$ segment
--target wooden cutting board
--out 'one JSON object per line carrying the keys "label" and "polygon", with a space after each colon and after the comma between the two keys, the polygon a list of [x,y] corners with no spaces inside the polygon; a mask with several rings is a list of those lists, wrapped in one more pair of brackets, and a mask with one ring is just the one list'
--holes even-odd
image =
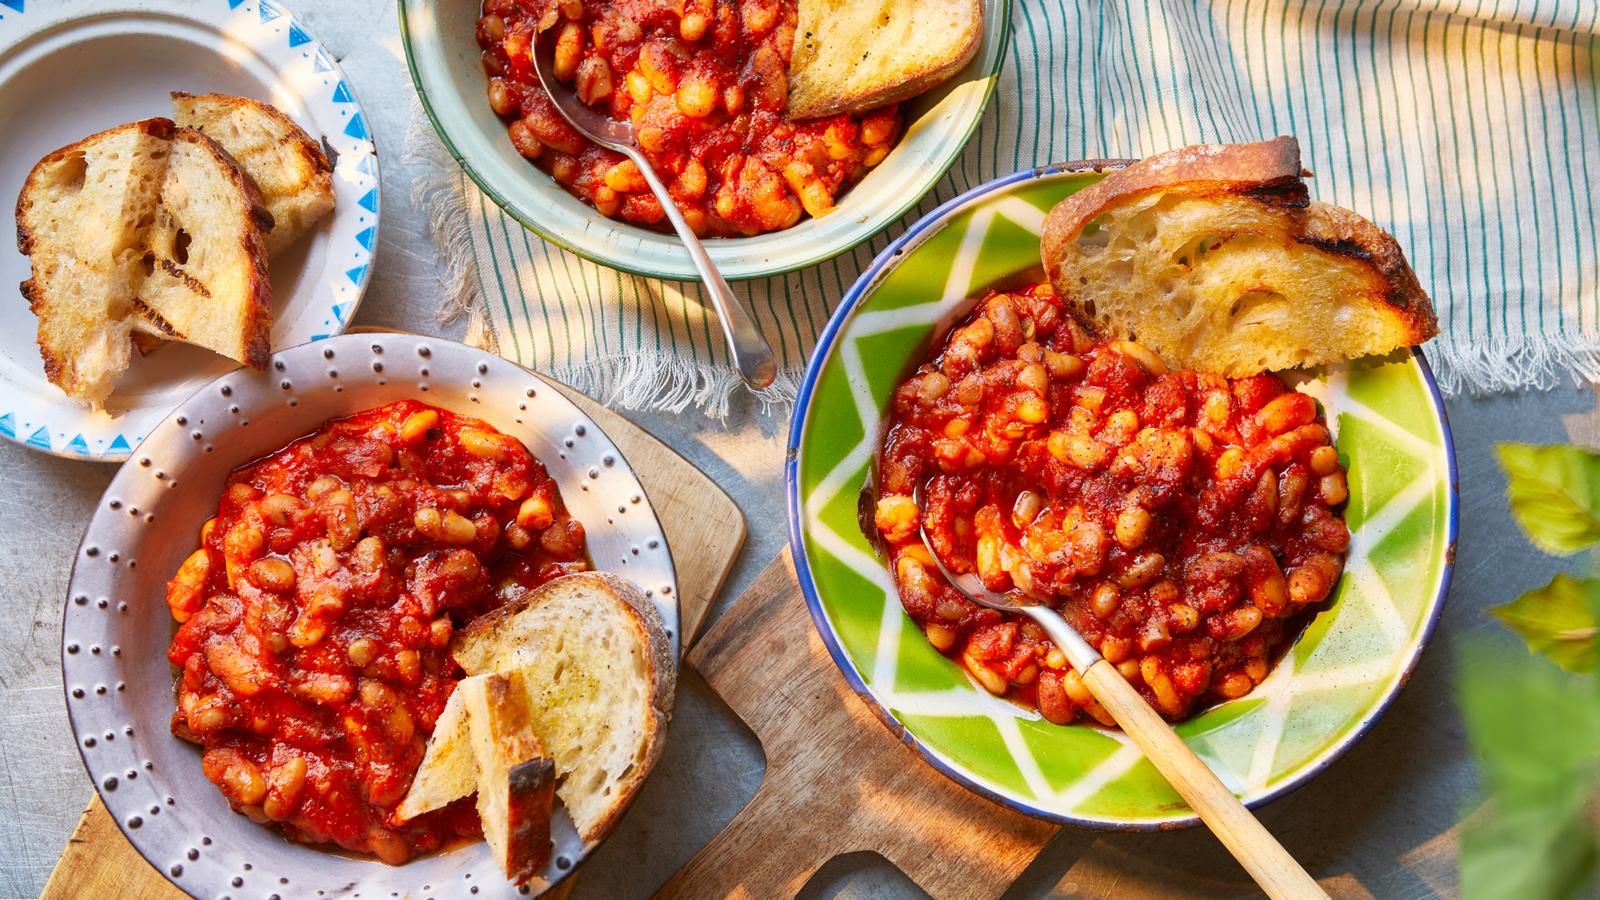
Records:
{"label": "wooden cutting board", "polygon": [[[687,648],[699,630],[744,541],[747,527],[737,504],[708,477],[675,452],[624,417],[575,391],[563,389],[613,440],[638,475],[665,531],[678,576],[682,643]],[[46,900],[73,900],[80,897],[119,897],[123,900],[179,900],[186,896],[155,870],[127,842],[96,795],[91,800],[41,895]],[[569,889],[575,880],[570,877],[563,885]],[[565,894],[559,887],[552,895]]]}
{"label": "wooden cutting board", "polygon": [[932,897],[999,897],[1018,877],[1059,828],[994,804],[937,773],[892,733],[842,677],[813,626],[787,550],[778,557],[690,651],[688,661],[756,733],[767,759],[763,782],[751,802],[657,893],[662,898],[793,897],[830,858],[847,853],[872,850],[887,858]]}

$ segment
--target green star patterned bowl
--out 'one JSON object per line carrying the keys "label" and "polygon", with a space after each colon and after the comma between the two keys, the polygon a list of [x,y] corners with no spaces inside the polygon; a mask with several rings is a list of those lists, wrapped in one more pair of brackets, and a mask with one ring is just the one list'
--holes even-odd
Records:
{"label": "green star patterned bowl", "polygon": [[[929,214],[884,251],[848,293],[825,330],[799,392],[791,430],[786,474],[791,543],[797,574],[816,626],[845,677],[887,724],[936,769],[974,791],[1032,816],[1096,828],[1157,829],[1195,824],[1193,812],[1122,733],[1083,725],[1056,726],[981,689],[957,664],[935,651],[903,612],[890,573],[857,528],[857,497],[878,450],[892,391],[950,323],[969,310],[968,298],[1039,271],[1039,234],[1046,213],[1058,200],[1101,178],[1104,162],[1026,170],[981,186]],[[1345,573],[1333,596],[1261,685],[1244,697],[1217,705],[1178,726],[1179,734],[1249,806],[1258,805],[1299,786],[1332,763],[1370,728],[1408,679],[1437,620],[1449,583],[1458,523],[1454,452],[1442,400],[1423,356],[1402,354],[1334,366],[1302,379],[1296,387],[1320,400],[1349,472],[1348,523],[1353,533]]]}

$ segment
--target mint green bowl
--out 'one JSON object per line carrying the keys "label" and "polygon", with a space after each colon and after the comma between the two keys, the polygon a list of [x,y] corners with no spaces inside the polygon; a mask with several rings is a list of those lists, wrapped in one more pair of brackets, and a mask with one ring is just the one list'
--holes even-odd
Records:
{"label": "mint green bowl", "polygon": [[[1122,733],[1081,725],[1056,726],[981,689],[958,665],[935,651],[902,611],[890,573],[858,529],[858,494],[877,453],[891,392],[944,328],[969,309],[966,299],[1039,270],[1039,230],[1053,203],[1100,178],[1105,161],[1023,171],[980,186],[934,211],[886,249],[848,293],[823,333],[799,393],[791,429],[786,474],[792,551],[798,576],[816,626],[845,677],[888,725],[934,767],[974,791],[1027,814],[1060,822],[1110,829],[1156,829],[1196,824],[1195,815]],[[1332,598],[1264,682],[1247,696],[1209,708],[1176,730],[1248,805],[1263,803],[1302,784],[1334,761],[1369,729],[1406,682],[1437,620],[1449,583],[1458,522],[1454,451],[1442,401],[1424,357],[1415,353],[1343,364],[1304,378],[1296,387],[1321,401],[1349,472],[1348,524],[1353,531],[1346,571]]]}
{"label": "mint green bowl", "polygon": [[[515,151],[507,137],[505,124],[490,110],[475,32],[481,0],[398,0],[401,34],[412,78],[429,119],[450,153],[484,193],[514,219],[546,240],[594,262],[639,275],[676,280],[699,280],[689,255],[677,237],[605,217],[567,191]],[[834,210],[821,218],[806,218],[787,230],[749,237],[708,239],[705,246],[723,275],[730,280],[762,278],[808,267],[854,248],[893,223],[927,194],[957,159],[976,130],[998,83],[1010,35],[1011,0],[985,0],[985,14],[978,49],[967,66],[944,83],[901,105],[907,132],[892,152],[859,183],[842,193]]]}

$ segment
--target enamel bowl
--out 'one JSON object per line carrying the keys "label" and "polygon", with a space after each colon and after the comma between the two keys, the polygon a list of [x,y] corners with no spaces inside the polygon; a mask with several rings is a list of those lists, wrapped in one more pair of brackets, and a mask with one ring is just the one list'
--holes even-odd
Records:
{"label": "enamel bowl", "polygon": [[[847,680],[930,765],[971,789],[1029,815],[1065,823],[1116,829],[1167,828],[1195,824],[1195,815],[1122,732],[1080,725],[1056,726],[981,689],[957,664],[936,652],[903,612],[890,574],[858,529],[857,498],[880,445],[890,395],[948,325],[970,309],[969,298],[1040,272],[1039,234],[1046,213],[1059,199],[1099,179],[1105,162],[1030,169],[990,182],[937,209],[886,249],[846,296],[825,330],[798,394],[786,467],[791,544],[798,576],[817,628]],[[1449,584],[1457,526],[1455,460],[1442,400],[1421,354],[1400,354],[1341,365],[1300,378],[1296,386],[1320,401],[1350,475],[1346,522],[1353,532],[1345,575],[1330,600],[1261,685],[1244,697],[1209,708],[1177,727],[1178,733],[1249,806],[1265,802],[1313,778],[1367,732],[1405,683],[1434,627]]]}
{"label": "enamel bowl", "polygon": [[[677,660],[679,620],[675,571],[665,536],[641,484],[617,448],[596,424],[544,379],[484,351],[432,337],[383,333],[346,335],[277,352],[265,373],[238,369],[184,400],[134,451],[101,498],[75,559],[62,625],[62,667],[67,710],[83,762],[112,817],[136,849],[175,885],[194,896],[389,896],[391,891],[488,898],[521,896],[505,879],[482,842],[465,844],[393,867],[369,858],[299,845],[231,811],[220,792],[202,776],[199,748],[170,735],[174,675],[164,655],[175,628],[164,602],[166,582],[198,541],[199,527],[214,513],[229,472],[315,430],[326,421],[408,397],[485,421],[521,441],[549,469],[573,515],[587,526],[590,554],[595,566],[633,581],[652,599],[672,637],[672,659]],[[553,825],[555,848],[541,888],[560,881],[595,848],[579,839],[568,816],[559,810]]]}
{"label": "enamel bowl", "polygon": [[[414,81],[431,122],[451,154],[482,191],[513,218],[548,241],[603,265],[645,276],[694,281],[700,278],[677,236],[607,218],[572,195],[513,149],[504,124],[489,107],[475,31],[481,5],[480,0],[399,0],[402,37]],[[800,269],[848,251],[896,221],[932,188],[960,155],[976,128],[998,82],[1008,40],[1011,0],[986,0],[982,37],[974,59],[948,81],[901,105],[908,123],[907,134],[885,160],[839,198],[835,210],[820,219],[806,218],[790,229],[754,237],[707,239],[706,248],[724,276],[731,280],[759,278]]]}

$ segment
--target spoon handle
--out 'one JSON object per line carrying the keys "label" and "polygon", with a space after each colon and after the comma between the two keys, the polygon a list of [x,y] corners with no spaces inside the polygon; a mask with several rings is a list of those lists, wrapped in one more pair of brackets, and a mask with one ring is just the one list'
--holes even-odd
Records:
{"label": "spoon handle", "polygon": [[1225,785],[1111,664],[1094,651],[1058,613],[1037,606],[1021,609],[1037,622],[1068,658],[1092,694],[1269,897],[1280,900],[1326,900],[1327,894]]}
{"label": "spoon handle", "polygon": [[665,186],[642,153],[634,151],[629,153],[652,190],[686,248],[695,266],[711,295],[723,333],[738,371],[745,382],[755,389],[765,388],[775,380],[776,366],[773,352],[763,336],[710,257],[703,244],[684,219]]}

